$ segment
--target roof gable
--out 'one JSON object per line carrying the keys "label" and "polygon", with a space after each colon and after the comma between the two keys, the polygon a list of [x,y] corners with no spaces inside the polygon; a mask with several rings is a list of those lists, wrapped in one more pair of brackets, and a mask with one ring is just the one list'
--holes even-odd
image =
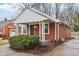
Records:
{"label": "roof gable", "polygon": [[55,22],[60,22],[60,20],[53,17],[41,12],[34,9],[35,8],[30,8],[31,10],[45,17],[46,17],[51,20]]}
{"label": "roof gable", "polygon": [[47,19],[48,19],[48,18],[41,15],[37,13],[36,13],[33,11],[29,9],[26,9],[14,22],[15,23],[22,23],[35,22],[41,21]]}
{"label": "roof gable", "polygon": [[55,22],[61,22],[55,18],[49,16],[43,13],[36,10],[32,8],[27,8],[14,22],[15,23],[22,23],[35,22],[46,20],[50,19],[51,20]]}

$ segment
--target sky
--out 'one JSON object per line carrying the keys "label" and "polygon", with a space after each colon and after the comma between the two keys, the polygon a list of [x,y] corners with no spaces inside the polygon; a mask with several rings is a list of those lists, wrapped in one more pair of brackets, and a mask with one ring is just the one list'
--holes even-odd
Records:
{"label": "sky", "polygon": [[0,21],[3,21],[4,19],[5,18],[12,19],[18,15],[17,12],[17,8],[13,8],[13,6],[8,4],[0,4]]}

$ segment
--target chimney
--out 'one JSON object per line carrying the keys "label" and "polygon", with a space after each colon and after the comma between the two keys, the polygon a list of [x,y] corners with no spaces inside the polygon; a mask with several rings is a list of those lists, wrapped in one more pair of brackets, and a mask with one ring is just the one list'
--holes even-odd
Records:
{"label": "chimney", "polygon": [[4,21],[7,21],[7,18],[4,18]]}

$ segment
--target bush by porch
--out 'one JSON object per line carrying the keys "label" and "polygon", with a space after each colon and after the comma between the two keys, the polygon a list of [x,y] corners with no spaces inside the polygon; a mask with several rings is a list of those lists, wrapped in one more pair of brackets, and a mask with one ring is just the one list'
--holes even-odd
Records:
{"label": "bush by porch", "polygon": [[20,35],[18,36],[14,36],[10,38],[9,39],[10,46],[14,49],[20,49],[18,50],[26,49],[30,49],[35,47],[39,45],[39,37],[35,36],[30,36],[24,35]]}

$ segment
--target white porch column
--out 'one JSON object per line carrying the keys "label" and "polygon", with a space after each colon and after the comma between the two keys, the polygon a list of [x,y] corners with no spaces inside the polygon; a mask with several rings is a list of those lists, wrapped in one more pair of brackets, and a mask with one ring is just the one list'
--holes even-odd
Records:
{"label": "white porch column", "polygon": [[42,41],[45,42],[45,25],[43,21],[42,22]]}
{"label": "white porch column", "polygon": [[39,33],[40,41],[43,45],[45,42],[45,29],[44,22],[39,22]]}
{"label": "white porch column", "polygon": [[56,26],[56,22],[55,25],[55,41],[57,36],[56,29],[57,29]]}
{"label": "white porch column", "polygon": [[59,40],[59,23],[55,23],[55,40]]}
{"label": "white porch column", "polygon": [[42,28],[41,30],[42,26],[42,22],[39,22],[39,41],[43,40],[42,39]]}
{"label": "white porch column", "polygon": [[14,35],[18,35],[18,28],[19,24],[16,24],[16,34]]}
{"label": "white porch column", "polygon": [[58,41],[59,39],[59,24],[57,24],[58,26]]}

